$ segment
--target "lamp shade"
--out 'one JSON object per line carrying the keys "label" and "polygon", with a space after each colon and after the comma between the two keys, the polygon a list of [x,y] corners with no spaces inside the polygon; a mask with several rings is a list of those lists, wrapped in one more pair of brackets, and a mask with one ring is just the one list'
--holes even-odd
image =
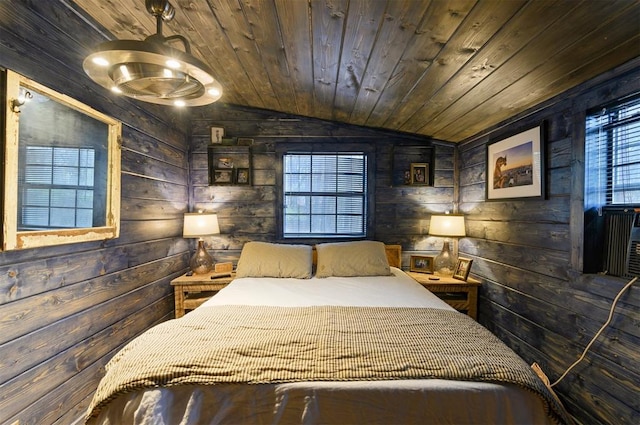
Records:
{"label": "lamp shade", "polygon": [[461,237],[466,236],[464,215],[444,214],[433,214],[430,220],[429,235],[436,236]]}
{"label": "lamp shade", "polygon": [[205,236],[215,235],[220,233],[217,214],[205,213],[185,213],[184,218],[183,237],[188,238],[199,238]]}

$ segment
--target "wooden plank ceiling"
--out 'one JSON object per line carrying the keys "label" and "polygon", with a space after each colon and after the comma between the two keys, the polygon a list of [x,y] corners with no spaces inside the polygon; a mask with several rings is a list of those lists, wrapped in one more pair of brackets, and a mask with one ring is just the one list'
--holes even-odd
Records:
{"label": "wooden plank ceiling", "polygon": [[[348,123],[420,134],[443,140],[458,142],[640,55],[640,0],[226,0],[170,0],[176,9],[175,18],[164,25],[164,35],[182,34],[190,41],[193,54],[211,66],[224,88],[223,102]],[[144,0],[74,0],[78,6],[119,39],[142,39],[156,32],[155,19],[146,11]]]}

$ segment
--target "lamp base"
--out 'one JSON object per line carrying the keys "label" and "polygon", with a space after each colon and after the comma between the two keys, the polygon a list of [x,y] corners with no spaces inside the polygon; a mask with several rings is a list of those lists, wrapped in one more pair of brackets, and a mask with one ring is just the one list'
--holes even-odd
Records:
{"label": "lamp base", "polygon": [[434,274],[444,277],[449,277],[453,276],[454,270],[457,262],[457,258],[450,251],[449,246],[449,242],[445,241],[443,245],[442,251],[435,257],[434,262]]}
{"label": "lamp base", "polygon": [[190,267],[194,274],[205,274],[212,270],[214,266],[214,261],[210,254],[206,250],[203,239],[199,239],[197,248],[195,253],[190,261]]}

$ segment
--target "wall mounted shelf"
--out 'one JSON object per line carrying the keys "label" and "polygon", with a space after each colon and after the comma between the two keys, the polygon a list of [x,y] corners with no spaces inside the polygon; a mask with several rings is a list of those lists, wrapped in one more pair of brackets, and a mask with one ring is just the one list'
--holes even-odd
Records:
{"label": "wall mounted shelf", "polygon": [[252,150],[250,146],[237,146],[211,145],[207,147],[209,185],[229,185],[248,186],[252,185]]}

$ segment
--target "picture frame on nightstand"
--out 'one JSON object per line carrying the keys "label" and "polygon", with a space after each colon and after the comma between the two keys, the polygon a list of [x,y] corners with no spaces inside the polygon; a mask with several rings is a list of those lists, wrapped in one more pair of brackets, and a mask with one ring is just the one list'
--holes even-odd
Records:
{"label": "picture frame on nightstand", "polygon": [[411,255],[410,260],[410,271],[415,272],[433,274],[433,265],[434,257],[428,256]]}
{"label": "picture frame on nightstand", "polygon": [[452,277],[460,280],[467,281],[471,266],[473,260],[471,259],[461,257],[458,260]]}

